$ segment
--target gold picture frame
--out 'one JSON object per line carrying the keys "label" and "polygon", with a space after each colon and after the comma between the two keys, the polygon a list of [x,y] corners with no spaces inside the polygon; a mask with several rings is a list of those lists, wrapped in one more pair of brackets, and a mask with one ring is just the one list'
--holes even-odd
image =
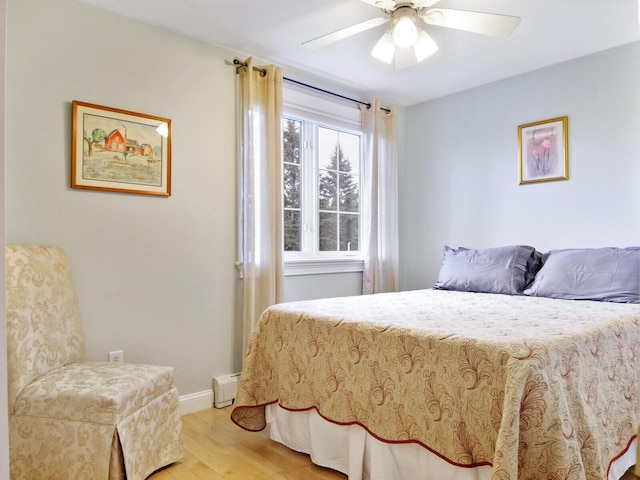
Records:
{"label": "gold picture frame", "polygon": [[568,116],[564,116],[526,124],[518,126],[519,156],[519,166],[520,184],[526,184],[562,180],[568,180]]}
{"label": "gold picture frame", "polygon": [[171,196],[171,119],[73,100],[72,105],[72,147],[71,188],[165,196]]}

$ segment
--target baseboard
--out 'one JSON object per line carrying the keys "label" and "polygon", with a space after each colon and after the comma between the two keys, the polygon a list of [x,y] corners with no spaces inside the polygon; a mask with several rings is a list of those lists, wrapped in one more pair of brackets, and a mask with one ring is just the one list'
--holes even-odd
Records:
{"label": "baseboard", "polygon": [[179,396],[181,414],[184,415],[211,408],[213,408],[213,389],[208,390]]}

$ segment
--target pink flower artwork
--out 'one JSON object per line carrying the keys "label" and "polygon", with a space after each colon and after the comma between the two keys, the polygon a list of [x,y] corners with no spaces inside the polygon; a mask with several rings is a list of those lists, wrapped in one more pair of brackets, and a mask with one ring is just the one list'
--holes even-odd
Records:
{"label": "pink flower artwork", "polygon": [[546,177],[554,173],[558,164],[558,155],[556,142],[557,138],[555,134],[547,135],[536,135],[544,132],[534,131],[528,142],[527,149],[527,167],[531,178]]}
{"label": "pink flower artwork", "polygon": [[567,127],[569,117],[565,116],[518,126],[520,184],[533,183],[555,180],[568,180]]}

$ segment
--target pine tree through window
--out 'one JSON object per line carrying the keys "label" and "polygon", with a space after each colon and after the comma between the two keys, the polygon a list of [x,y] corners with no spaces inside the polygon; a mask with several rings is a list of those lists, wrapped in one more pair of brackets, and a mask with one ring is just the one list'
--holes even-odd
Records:
{"label": "pine tree through window", "polygon": [[319,141],[319,172],[318,176],[319,204],[318,222],[319,251],[358,251],[359,209],[359,175],[355,175],[359,169],[359,158],[355,158],[356,164],[355,173],[348,152],[359,152],[359,136],[326,128],[319,127],[318,131]]}
{"label": "pine tree through window", "polygon": [[301,151],[300,142],[300,138],[301,122],[290,119],[285,119],[283,129],[283,194],[284,216],[284,251],[301,251],[301,174],[300,155]]}
{"label": "pine tree through window", "polygon": [[283,121],[283,193],[284,215],[284,252],[299,252],[311,257],[333,253],[347,254],[359,251],[360,225],[360,187],[361,133],[298,118],[285,117]]}

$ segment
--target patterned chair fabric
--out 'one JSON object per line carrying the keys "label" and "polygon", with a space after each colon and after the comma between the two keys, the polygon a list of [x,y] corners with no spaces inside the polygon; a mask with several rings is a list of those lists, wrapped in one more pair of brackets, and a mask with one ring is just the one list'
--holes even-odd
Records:
{"label": "patterned chair fabric", "polygon": [[182,431],[177,390],[173,383],[173,368],[167,367],[124,363],[84,362],[84,338],[72,281],[65,254],[58,246],[6,246],[9,420],[11,479],[110,480],[120,479],[143,480],[154,471],[183,457]]}

